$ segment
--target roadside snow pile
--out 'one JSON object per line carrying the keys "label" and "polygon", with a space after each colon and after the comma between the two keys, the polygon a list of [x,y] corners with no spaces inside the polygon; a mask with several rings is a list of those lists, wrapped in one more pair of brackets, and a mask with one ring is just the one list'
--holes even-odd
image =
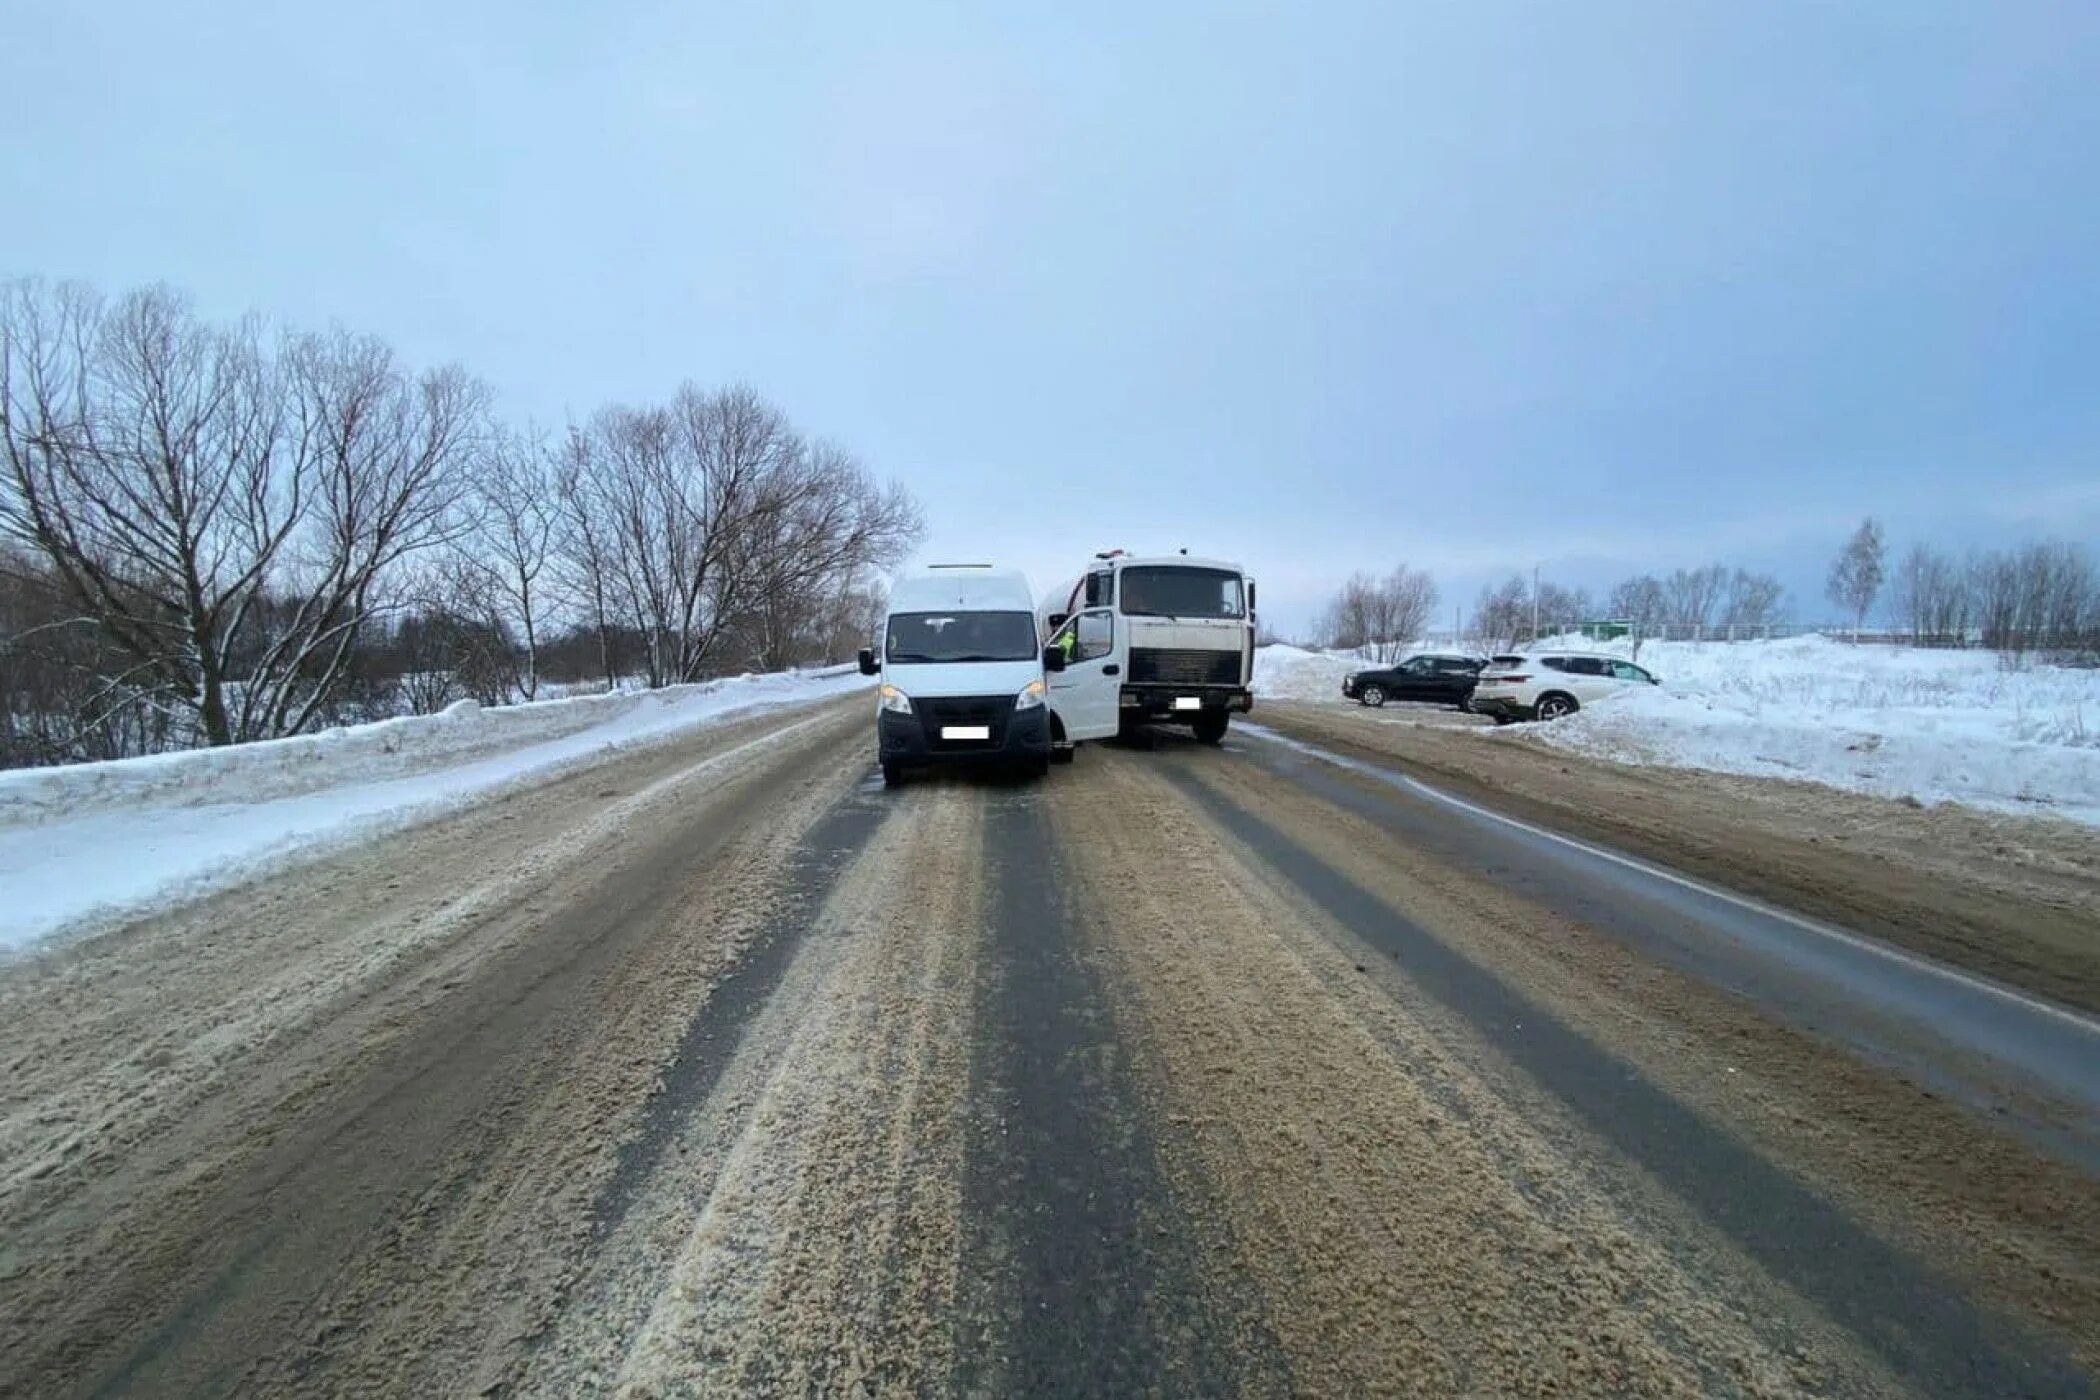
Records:
{"label": "roadside snow pile", "polygon": [[26,944],[78,920],[229,885],[296,856],[328,849],[460,806],[521,781],[546,778],[615,750],[646,744],[750,710],[816,702],[869,685],[855,670],[745,676],[655,691],[581,697],[483,710],[467,701],[436,715],[399,719],[285,740],[100,763],[0,773],[0,949]]}
{"label": "roadside snow pile", "polygon": [[1367,663],[1350,652],[1323,653],[1276,642],[1256,649],[1251,690],[1257,698],[1308,701],[1340,700],[1342,680],[1352,672],[1364,669]]}
{"label": "roadside snow pile", "polygon": [[[1658,688],[1637,688],[1561,722],[1513,731],[1552,745],[1612,760],[1807,780],[1858,792],[1930,803],[1954,801],[1997,810],[2049,814],[2100,825],[2100,671],[2039,665],[2009,670],[1992,653],[1849,644],[1820,635],[1782,640],[1727,643],[1645,643],[1638,661],[1664,681]],[[1571,646],[1629,654],[1629,646],[1563,639]]]}

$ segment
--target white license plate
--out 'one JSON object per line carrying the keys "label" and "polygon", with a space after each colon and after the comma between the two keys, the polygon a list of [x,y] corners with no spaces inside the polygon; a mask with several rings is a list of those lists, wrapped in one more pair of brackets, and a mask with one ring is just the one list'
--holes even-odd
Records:
{"label": "white license plate", "polygon": [[1201,710],[1203,701],[1198,697],[1177,697],[1173,703],[1173,708],[1178,711],[1184,711]]}
{"label": "white license plate", "polygon": [[951,726],[942,726],[941,737],[945,740],[967,740],[988,741],[991,735],[989,726]]}

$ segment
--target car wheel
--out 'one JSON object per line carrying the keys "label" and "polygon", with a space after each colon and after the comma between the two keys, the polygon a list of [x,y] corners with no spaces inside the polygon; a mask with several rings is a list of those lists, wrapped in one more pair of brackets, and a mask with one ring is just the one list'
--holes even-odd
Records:
{"label": "car wheel", "polygon": [[1460,712],[1468,714],[1476,713],[1474,709],[1470,695],[1459,697],[1456,703],[1456,707]]}
{"label": "car wheel", "polygon": [[1574,713],[1580,708],[1574,697],[1558,692],[1553,692],[1540,697],[1536,707],[1537,718],[1543,722],[1558,719]]}
{"label": "car wheel", "polygon": [[1360,697],[1360,703],[1369,707],[1381,707],[1385,704],[1387,696],[1385,691],[1381,686],[1371,685],[1363,688]]}
{"label": "car wheel", "polygon": [[1507,714],[1499,711],[1492,715],[1493,723],[1498,727],[1507,725],[1513,722],[1512,718]]}
{"label": "car wheel", "polygon": [[904,773],[901,765],[885,761],[882,765],[882,774],[885,787],[893,788],[901,786],[904,780]]}

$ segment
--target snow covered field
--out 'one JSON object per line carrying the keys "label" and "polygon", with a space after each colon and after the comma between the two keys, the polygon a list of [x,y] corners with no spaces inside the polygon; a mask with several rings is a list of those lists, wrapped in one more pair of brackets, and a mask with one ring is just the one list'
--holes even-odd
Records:
{"label": "snow covered field", "polygon": [[664,690],[581,697],[483,710],[467,702],[436,715],[399,719],[285,740],[100,763],[0,772],[0,948],[20,946],[83,919],[228,885],[275,865],[457,807],[520,781],[548,777],[614,750],[639,745],[759,708],[809,703],[869,685],[855,670],[736,677]]}
{"label": "snow covered field", "polygon": [[[1927,803],[1956,801],[1995,810],[2048,814],[2100,825],[2100,671],[2039,665],[2009,670],[1994,653],[1848,644],[1813,635],[1785,640],[1727,643],[1646,643],[1638,661],[1664,680],[1660,688],[1633,691],[1557,724],[1481,732],[1499,741],[1540,742],[1604,759],[1814,781],[1843,789]],[[1351,657],[1269,646],[1257,655],[1257,695],[1340,704],[1340,677],[1365,663]],[[1628,655],[1627,644],[1568,643]]]}

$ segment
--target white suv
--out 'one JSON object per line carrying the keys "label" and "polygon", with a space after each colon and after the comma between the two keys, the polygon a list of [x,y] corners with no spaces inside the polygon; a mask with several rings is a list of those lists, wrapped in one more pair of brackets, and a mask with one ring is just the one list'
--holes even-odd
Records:
{"label": "white suv", "polygon": [[1500,658],[1481,673],[1471,699],[1473,711],[1492,717],[1499,725],[1518,720],[1547,720],[1559,718],[1634,686],[1659,684],[1658,678],[1642,668],[1620,658],[1606,655],[1555,650],[1526,654],[1516,658]]}

